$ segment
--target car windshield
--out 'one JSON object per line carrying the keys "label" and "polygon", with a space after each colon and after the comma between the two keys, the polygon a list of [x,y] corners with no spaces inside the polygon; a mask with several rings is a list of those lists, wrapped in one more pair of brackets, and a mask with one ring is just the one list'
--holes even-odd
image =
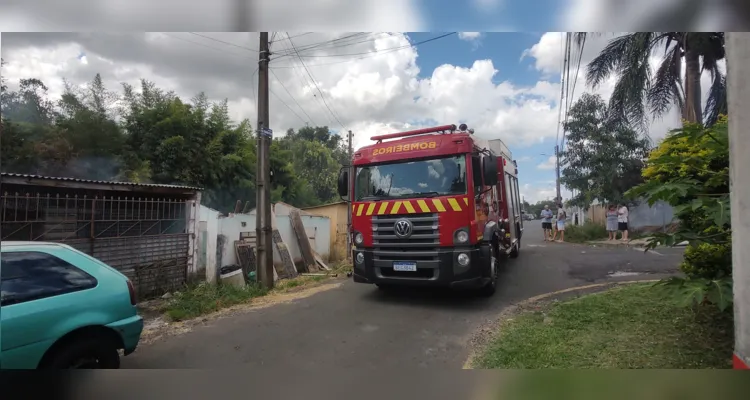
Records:
{"label": "car windshield", "polygon": [[463,194],[467,193],[465,154],[426,160],[401,162],[360,167],[356,168],[355,193],[355,201],[415,197],[430,197],[457,194]]}

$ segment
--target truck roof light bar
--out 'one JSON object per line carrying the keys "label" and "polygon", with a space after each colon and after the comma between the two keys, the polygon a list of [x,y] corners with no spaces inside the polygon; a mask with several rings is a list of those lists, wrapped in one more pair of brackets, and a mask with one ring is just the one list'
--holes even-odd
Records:
{"label": "truck roof light bar", "polygon": [[371,140],[375,141],[382,142],[382,140],[399,138],[419,135],[431,133],[450,131],[455,131],[457,128],[455,124],[446,125],[420,129],[409,131],[395,133],[389,134],[379,135],[371,137]]}

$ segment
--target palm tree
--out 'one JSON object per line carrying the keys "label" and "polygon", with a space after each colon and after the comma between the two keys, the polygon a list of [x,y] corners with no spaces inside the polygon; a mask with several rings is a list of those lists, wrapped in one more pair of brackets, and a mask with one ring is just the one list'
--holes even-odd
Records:
{"label": "palm tree", "polygon": [[[683,119],[692,122],[702,122],[708,125],[713,124],[721,113],[727,113],[726,96],[726,78],[718,68],[718,61],[725,57],[723,32],[638,32],[627,34],[613,39],[588,66],[586,77],[589,84],[595,88],[614,73],[618,78],[610,102],[610,107],[624,119],[643,128],[649,111],[655,118],[664,114],[673,106],[679,106]],[[704,70],[711,74],[712,85],[706,104],[706,111],[702,110],[700,78]],[[650,56],[660,49],[664,49],[664,58],[654,75],[651,71]],[[577,32],[574,37],[579,46],[583,45],[589,33]],[[681,74],[683,59],[686,71],[684,78]]]}

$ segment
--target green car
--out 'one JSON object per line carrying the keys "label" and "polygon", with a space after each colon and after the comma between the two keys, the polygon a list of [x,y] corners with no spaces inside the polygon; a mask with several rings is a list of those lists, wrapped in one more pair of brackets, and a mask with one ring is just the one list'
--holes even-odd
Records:
{"label": "green car", "polygon": [[135,290],[131,282],[122,274],[106,264],[67,245],[56,243],[3,241],[0,248],[0,369],[19,369],[120,368],[120,349],[127,355],[136,350],[143,328],[143,319],[137,314]]}

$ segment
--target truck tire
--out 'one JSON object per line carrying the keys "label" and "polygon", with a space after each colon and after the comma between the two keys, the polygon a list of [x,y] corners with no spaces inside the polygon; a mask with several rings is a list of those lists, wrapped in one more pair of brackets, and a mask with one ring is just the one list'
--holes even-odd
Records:
{"label": "truck tire", "polygon": [[513,248],[509,254],[509,257],[512,258],[518,258],[518,257],[520,253],[521,242],[520,237],[516,242],[515,246]]}
{"label": "truck tire", "polygon": [[487,284],[482,287],[478,289],[477,294],[482,297],[489,297],[493,296],[496,291],[499,275],[499,268],[497,256],[496,246],[493,242],[490,246],[489,266],[490,276],[490,280]]}

